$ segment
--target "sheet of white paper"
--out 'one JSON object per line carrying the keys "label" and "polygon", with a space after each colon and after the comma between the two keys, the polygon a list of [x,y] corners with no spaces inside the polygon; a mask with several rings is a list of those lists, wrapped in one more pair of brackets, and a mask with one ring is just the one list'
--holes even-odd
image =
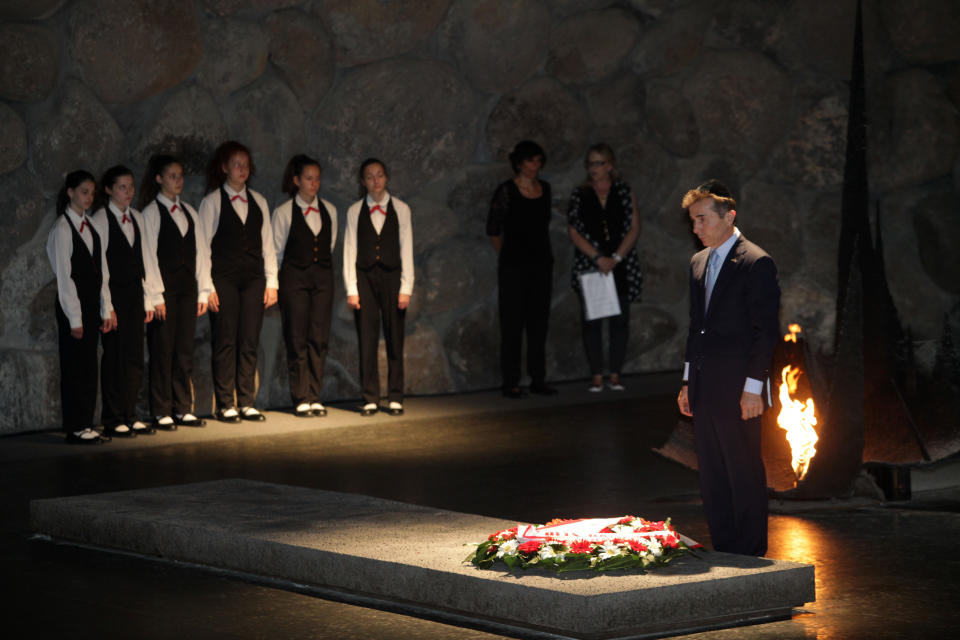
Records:
{"label": "sheet of white paper", "polygon": [[621,311],[616,289],[613,273],[602,274],[598,272],[588,272],[579,275],[585,306],[586,319],[590,320],[619,315]]}

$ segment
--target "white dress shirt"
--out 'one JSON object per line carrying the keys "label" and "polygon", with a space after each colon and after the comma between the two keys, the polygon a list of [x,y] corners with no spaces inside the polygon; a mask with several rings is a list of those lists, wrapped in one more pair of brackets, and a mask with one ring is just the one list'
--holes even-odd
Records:
{"label": "white dress shirt", "polygon": [[[190,215],[193,221],[196,247],[195,268],[195,275],[198,285],[198,303],[206,304],[213,287],[210,272],[210,262],[209,243],[206,239],[197,212],[177,196],[174,202],[160,192],[154,201],[150,202],[143,210],[144,226],[144,241],[156,264],[159,262],[157,255],[159,233],[161,224],[160,213],[157,201],[164,205],[183,237],[189,232],[189,226],[186,216]],[[164,303],[163,292],[162,274],[158,290],[154,292],[151,303],[156,306]]]}
{"label": "white dress shirt", "polygon": [[[277,261],[270,218],[270,210],[264,197],[255,191],[245,188],[239,192],[234,191],[229,185],[224,184],[223,187],[241,221],[245,225],[250,205],[245,201],[252,197],[258,205],[263,217],[261,232],[262,250],[266,283],[266,288],[278,289]],[[220,216],[221,197],[219,189],[207,194],[201,202],[199,209],[199,216],[209,256],[210,246],[218,228]]]}
{"label": "white dress shirt", "polygon": [[272,221],[272,227],[277,265],[282,265],[284,252],[292,221],[292,202],[296,202],[302,213],[313,207],[305,216],[305,221],[313,234],[318,235],[322,229],[322,217],[319,212],[319,202],[323,204],[331,219],[331,235],[330,248],[332,253],[336,243],[337,231],[337,210],[330,202],[315,196],[311,203],[305,203],[298,193],[293,199],[286,201],[274,210]]}
{"label": "white dress shirt", "polygon": [[[130,247],[135,243],[134,227],[131,218],[135,220],[141,231],[141,251],[145,275],[143,280],[144,298],[144,310],[149,311],[154,308],[153,300],[160,294],[162,300],[163,285],[155,253],[151,251],[146,241],[146,227],[144,219],[141,213],[130,207],[123,211],[111,200],[106,209],[101,209],[94,214],[90,218],[102,241],[102,249],[105,255],[110,242],[109,225],[106,215],[113,215],[124,234]],[[128,221],[123,223],[125,216]]]}
{"label": "white dress shirt", "polygon": [[[48,258],[57,280],[58,299],[71,328],[83,327],[82,310],[75,283],[71,277],[72,271],[71,258],[74,250],[83,250],[74,246],[71,228],[76,229],[84,242],[88,254],[93,255],[93,234],[97,232],[94,228],[90,219],[84,214],[78,214],[68,205],[66,212],[57,218],[50,231],[46,247]],[[109,288],[109,272],[105,255],[105,244],[101,236],[101,265],[103,279],[100,294],[100,308],[101,318],[105,320],[110,318],[113,308]]]}
{"label": "white dress shirt", "polygon": [[[382,211],[371,212],[371,222],[379,235],[385,222],[388,204],[391,199],[399,221],[399,237],[401,264],[401,275],[400,294],[411,295],[414,283],[413,242],[410,208],[407,204],[385,192],[381,202],[377,202],[368,194],[365,199],[370,210],[379,205]],[[358,219],[364,200],[359,200],[347,210],[345,234],[343,244],[343,275],[347,297],[358,295],[356,268],[357,250],[357,227]]]}

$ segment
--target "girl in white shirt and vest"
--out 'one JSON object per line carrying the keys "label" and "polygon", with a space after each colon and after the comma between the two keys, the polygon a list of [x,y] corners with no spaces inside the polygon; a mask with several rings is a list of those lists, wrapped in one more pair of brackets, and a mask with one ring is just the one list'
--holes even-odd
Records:
{"label": "girl in white shirt and vest", "polygon": [[161,284],[152,294],[151,304],[155,310],[154,319],[148,326],[147,335],[149,354],[150,405],[155,427],[172,432],[180,426],[201,427],[206,423],[194,413],[192,376],[197,318],[206,313],[211,289],[208,248],[196,211],[180,198],[184,184],[184,165],[172,155],[157,155],[152,157],[141,185],[141,199],[147,248],[157,262]]}
{"label": "girl in white shirt and vest", "polygon": [[284,174],[282,189],[292,197],[274,211],[272,219],[273,236],[279,269],[279,300],[287,356],[290,392],[295,415],[299,417],[324,416],[327,410],[320,401],[331,322],[334,287],[332,256],[337,234],[337,210],[331,203],[318,197],[322,169],[316,160],[302,154],[295,156],[289,161]]}
{"label": "girl in white shirt and vest", "polygon": [[410,301],[414,280],[411,215],[407,204],[393,197],[387,192],[388,172],[384,162],[370,157],[361,164],[359,174],[361,200],[355,203],[348,209],[344,242],[344,263],[343,272],[348,304],[355,312],[360,352],[360,372],[363,401],[361,415],[374,415],[379,408],[380,390],[377,352],[382,321],[388,362],[388,414],[403,415],[403,350],[405,313]]}
{"label": "girl in white shirt and vest", "polygon": [[208,194],[200,204],[199,213],[202,229],[210,249],[213,289],[209,298],[212,333],[212,366],[217,419],[232,424],[241,420],[263,421],[266,417],[253,406],[256,394],[257,354],[264,310],[277,302],[278,285],[276,256],[267,202],[262,195],[249,189],[246,183],[255,170],[249,150],[238,142],[228,141],[218,147],[208,169]]}
{"label": "girl in white shirt and vest", "polygon": [[152,321],[154,313],[152,299],[162,287],[154,253],[149,250],[144,238],[144,221],[140,213],[131,207],[135,191],[134,175],[129,168],[119,165],[107,169],[100,182],[102,207],[91,218],[102,240],[102,247],[110,273],[109,287],[117,321],[116,330],[103,335],[101,365],[101,418],[106,434],[115,437],[133,437],[139,434],[153,434],[155,430],[137,418],[136,409],[143,372],[144,323]]}
{"label": "girl in white shirt and vest", "polygon": [[98,335],[113,330],[116,325],[109,288],[109,272],[99,235],[86,214],[93,204],[96,186],[94,177],[88,171],[78,170],[68,174],[57,198],[57,218],[49,234],[46,249],[57,283],[56,314],[61,377],[60,384],[63,420],[66,442],[74,444],[98,444],[109,440],[93,428],[97,389],[98,353]]}

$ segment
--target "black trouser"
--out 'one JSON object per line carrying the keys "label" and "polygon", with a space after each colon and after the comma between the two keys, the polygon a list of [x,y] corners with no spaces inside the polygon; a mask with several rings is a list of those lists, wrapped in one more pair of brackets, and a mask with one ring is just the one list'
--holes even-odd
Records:
{"label": "black trouser", "polygon": [[360,352],[360,373],[363,399],[365,403],[378,403],[380,398],[380,384],[378,362],[378,352],[381,321],[385,340],[388,369],[388,402],[402,402],[404,382],[403,361],[403,348],[406,312],[397,308],[401,273],[400,269],[388,270],[378,265],[366,270],[357,269],[357,279],[360,308],[355,314]]}
{"label": "black trouser", "polygon": [[761,419],[757,418],[743,421],[740,414],[739,397],[732,397],[721,406],[716,402],[695,402],[694,415],[695,441],[698,461],[701,495],[714,550],[749,555],[765,555],[767,548],[767,526],[768,504],[766,482],[761,446]]}
{"label": "black trouser", "polygon": [[58,328],[58,345],[60,365],[60,390],[62,410],[62,425],[65,432],[73,432],[93,427],[97,393],[98,375],[98,365],[97,354],[99,330],[99,322],[92,317],[83,319],[83,336],[77,340],[70,335],[70,324],[57,299],[56,306],[56,316]]}
{"label": "black trouser", "polygon": [[154,319],[148,327],[147,334],[150,359],[149,370],[151,415],[159,417],[190,413],[193,409],[192,374],[197,312],[197,288],[194,274],[183,270],[171,273],[162,273],[165,289],[163,296],[167,315],[164,320]]}
{"label": "black trouser", "polygon": [[304,269],[282,266],[279,275],[279,300],[287,356],[290,394],[294,407],[300,404],[319,402],[322,388],[324,368],[328,348],[334,289],[332,269],[313,266]]}
{"label": "black trouser", "polygon": [[552,262],[544,265],[500,266],[498,271],[499,303],[499,315],[501,335],[501,348],[500,352],[503,388],[513,388],[519,384],[521,375],[521,353],[524,330],[527,338],[527,370],[534,385],[543,384],[546,374],[546,340],[548,328],[552,287]]}
{"label": "black trouser", "polygon": [[102,335],[101,375],[102,421],[104,426],[111,427],[123,424],[129,425],[137,419],[136,406],[143,374],[144,310],[143,287],[138,281],[131,286],[121,287],[111,286],[111,295],[117,319],[117,329]]}
{"label": "black trouser", "polygon": [[219,299],[219,311],[211,314],[212,340],[212,367],[215,398],[218,409],[253,406],[255,399],[258,349],[264,311],[265,278],[261,276],[245,280],[214,277],[214,286]]}
{"label": "black trouser", "polygon": [[581,292],[580,296],[582,316],[582,335],[586,354],[591,374],[596,377],[603,374],[602,327],[604,321],[608,321],[609,331],[609,370],[611,374],[620,375],[625,358],[629,337],[629,301],[625,295],[618,295],[621,312],[618,316],[614,316],[588,321],[585,315],[585,308]]}

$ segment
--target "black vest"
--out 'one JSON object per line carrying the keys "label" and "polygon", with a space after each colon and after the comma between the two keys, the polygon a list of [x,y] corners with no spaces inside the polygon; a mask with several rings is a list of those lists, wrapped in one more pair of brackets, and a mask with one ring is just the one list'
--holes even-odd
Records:
{"label": "black vest", "polygon": [[313,265],[328,269],[332,268],[332,261],[330,248],[331,242],[331,218],[322,201],[318,198],[318,206],[323,228],[315,236],[307,224],[302,210],[298,205],[295,199],[291,201],[291,223],[284,250],[283,263],[281,267],[288,265],[300,269],[305,269]]}
{"label": "black vest", "polygon": [[67,222],[72,234],[73,248],[71,255],[71,279],[74,281],[81,306],[82,322],[84,327],[92,327],[99,326],[101,322],[100,313],[100,295],[103,279],[101,256],[101,243],[99,235],[87,219],[86,225],[90,228],[93,240],[92,252],[88,252],[85,242],[69,220]]}
{"label": "black vest", "polygon": [[158,200],[156,200],[160,222],[157,244],[157,260],[164,286],[165,295],[189,294],[196,290],[196,254],[197,250],[195,226],[192,217],[181,202],[177,206],[181,208],[188,225],[187,233],[183,235],[166,206]]}
{"label": "black vest", "polygon": [[220,214],[217,230],[212,239],[211,244],[212,276],[216,278],[225,278],[241,281],[264,277],[264,266],[262,240],[263,215],[251,192],[247,188],[248,212],[246,223],[242,222],[232,206],[230,198],[222,186],[219,191],[221,200]]}
{"label": "black vest", "polygon": [[104,211],[108,224],[108,244],[106,255],[110,276],[109,284],[112,295],[129,295],[128,291],[132,288],[138,289],[142,297],[142,282],[145,276],[145,271],[143,260],[141,237],[141,231],[131,212],[128,217],[133,226],[134,232],[134,242],[131,246],[115,216],[108,206]]}
{"label": "black vest", "polygon": [[399,228],[399,220],[391,199],[389,200],[384,225],[378,235],[371,220],[371,215],[366,199],[364,199],[359,214],[357,226],[357,268],[367,270],[379,264],[389,270],[395,270],[401,267]]}

